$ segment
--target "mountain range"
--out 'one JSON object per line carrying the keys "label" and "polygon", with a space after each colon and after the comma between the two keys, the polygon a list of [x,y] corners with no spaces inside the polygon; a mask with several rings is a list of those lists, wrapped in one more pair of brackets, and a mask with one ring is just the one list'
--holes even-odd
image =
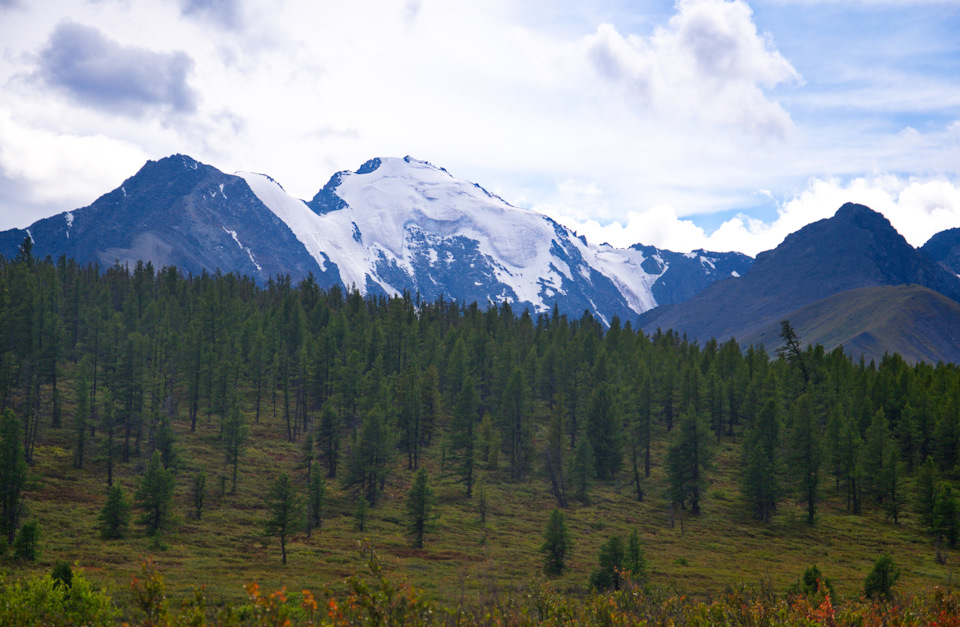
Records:
{"label": "mountain range", "polygon": [[457,179],[442,168],[409,157],[371,159],[355,171],[336,172],[309,202],[292,197],[269,175],[250,173],[226,174],[183,154],[147,162],[135,175],[88,206],[37,221],[27,228],[0,232],[0,254],[11,259],[26,236],[32,238],[35,256],[66,256],[103,267],[149,261],[157,268],[173,265],[190,274],[217,270],[249,275],[262,284],[282,274],[298,281],[311,275],[321,287],[342,286],[369,295],[419,294],[428,301],[441,297],[497,305],[509,301],[518,312],[527,307],[535,314],[557,309],[577,317],[587,311],[609,324],[615,316],[649,331],[671,328],[695,339],[735,337],[743,343],[776,344],[780,319],[790,319],[804,342],[823,343],[828,350],[840,345],[853,354],[879,360],[885,352],[900,352],[908,361],[960,361],[960,228],[941,232],[919,249],[910,246],[881,215],[861,205],[846,204],[831,218],[813,223],[788,236],[780,246],[753,259],[740,253],[674,252],[640,244],[624,249],[593,243],[546,216],[514,206],[476,184]]}

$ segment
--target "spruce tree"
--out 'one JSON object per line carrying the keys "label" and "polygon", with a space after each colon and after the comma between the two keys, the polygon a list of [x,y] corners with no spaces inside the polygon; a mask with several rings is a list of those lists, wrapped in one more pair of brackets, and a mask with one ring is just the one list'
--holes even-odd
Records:
{"label": "spruce tree", "polygon": [[544,542],[540,548],[540,552],[544,554],[544,571],[549,575],[558,576],[566,568],[565,559],[572,546],[569,532],[563,512],[559,508],[554,508],[549,516],[544,533]]}
{"label": "spruce tree", "polygon": [[590,581],[593,587],[600,591],[621,589],[625,552],[622,538],[617,535],[608,539],[600,548],[598,555],[598,568],[593,571],[590,577]]}
{"label": "spruce tree", "polygon": [[130,513],[130,505],[120,485],[115,485],[109,488],[106,501],[98,516],[101,538],[106,539],[118,539],[123,537],[129,525]]}
{"label": "spruce tree", "polygon": [[586,434],[589,439],[593,449],[597,479],[601,480],[611,478],[620,471],[622,463],[622,435],[619,415],[616,409],[617,405],[613,397],[613,392],[610,385],[604,382],[600,382],[591,394],[587,418],[587,427]]}
{"label": "spruce tree", "polygon": [[822,461],[822,439],[819,423],[815,414],[812,400],[809,394],[803,394],[796,400],[789,436],[789,462],[794,481],[800,496],[807,505],[807,524],[813,524],[815,520],[820,472]]}
{"label": "spruce tree", "polygon": [[558,506],[562,508],[567,508],[566,483],[564,473],[565,460],[564,421],[566,408],[563,395],[561,392],[556,399],[553,407],[546,444],[544,450],[544,464],[548,474],[553,494]]}
{"label": "spruce tree", "polygon": [[321,411],[316,441],[320,456],[326,469],[327,477],[332,478],[336,477],[339,458],[340,444],[340,427],[339,418],[333,406],[333,402],[327,401]]}
{"label": "spruce tree", "polygon": [[425,533],[429,530],[433,516],[433,509],[435,505],[435,497],[428,483],[428,478],[425,468],[421,467],[414,475],[414,480],[405,502],[405,510],[407,517],[407,528],[413,547],[419,549],[423,548]]}
{"label": "spruce tree", "polygon": [[645,580],[647,576],[647,565],[645,556],[641,546],[640,536],[638,531],[635,527],[628,538],[624,561],[624,569],[630,576],[632,580],[639,583]]}
{"label": "spruce tree", "polygon": [[287,472],[281,472],[270,488],[267,498],[267,509],[268,515],[263,525],[265,535],[278,538],[281,546],[281,560],[284,566],[287,562],[286,542],[288,538],[296,533],[302,528],[303,522],[302,506],[300,498]]}
{"label": "spruce tree", "polygon": [[666,462],[668,477],[668,493],[672,503],[684,506],[689,502],[692,514],[699,514],[701,504],[707,484],[706,472],[710,467],[713,445],[713,435],[701,413],[686,411],[680,417],[678,427],[668,451]]}
{"label": "spruce tree", "polygon": [[324,471],[317,465],[313,465],[310,471],[309,478],[307,529],[308,537],[310,536],[313,528],[318,528],[321,526],[325,502],[326,488],[326,482],[324,478]]}
{"label": "spruce tree", "polygon": [[206,490],[206,473],[201,469],[198,473],[194,475],[191,493],[195,516],[197,520],[201,519],[202,515]]}
{"label": "spruce tree", "polygon": [[592,446],[588,438],[582,436],[577,439],[576,449],[570,460],[570,469],[569,474],[574,490],[574,498],[583,503],[589,502],[588,492],[593,482],[595,474],[595,461]]}
{"label": "spruce tree", "polygon": [[455,400],[454,411],[451,423],[450,445],[450,451],[456,459],[457,472],[460,482],[464,484],[467,499],[471,497],[475,478],[477,409],[479,402],[472,376],[466,375]]}
{"label": "spruce tree", "polygon": [[175,485],[175,479],[172,470],[164,469],[162,463],[162,459],[159,451],[155,451],[142,477],[138,479],[135,495],[135,504],[142,512],[139,522],[145,526],[148,535],[157,536],[170,523],[173,493]]}
{"label": "spruce tree", "polygon": [[223,425],[222,444],[225,456],[225,462],[230,469],[232,478],[231,493],[236,493],[239,461],[249,436],[249,431],[239,404],[239,399],[235,397]]}
{"label": "spruce tree", "polygon": [[749,427],[745,431],[742,450],[742,473],[741,489],[744,496],[752,507],[754,518],[768,523],[780,497],[780,455],[779,424],[776,401],[769,400]]}
{"label": "spruce tree", "polygon": [[24,505],[22,493],[26,484],[27,463],[26,465],[21,427],[13,411],[7,408],[0,416],[0,535],[5,536],[8,544],[12,544],[19,526]]}

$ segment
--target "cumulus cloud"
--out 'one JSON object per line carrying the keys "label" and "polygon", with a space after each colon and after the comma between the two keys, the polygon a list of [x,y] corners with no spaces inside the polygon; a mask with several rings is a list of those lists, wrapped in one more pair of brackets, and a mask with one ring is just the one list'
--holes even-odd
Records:
{"label": "cumulus cloud", "polygon": [[782,83],[797,83],[801,78],[794,68],[778,51],[769,37],[758,33],[750,7],[742,0],[680,0],[677,5],[678,11],[665,26],[659,27],[649,36],[623,35],[611,24],[601,25],[594,34],[583,40],[587,57],[596,72],[623,90],[639,110],[664,115],[676,114],[715,125],[738,127],[761,137],[783,138],[792,127],[791,118],[779,103],[769,99],[764,91]]}
{"label": "cumulus cloud", "polygon": [[224,28],[229,29],[235,29],[241,27],[243,23],[240,0],[179,0],[181,14],[185,16],[204,19]]}
{"label": "cumulus cloud", "polygon": [[77,208],[82,203],[88,203],[107,191],[114,188],[141,166],[147,157],[142,150],[130,143],[100,134],[85,135],[69,134],[33,129],[18,123],[7,114],[0,110],[0,214],[2,221],[0,228],[24,227],[36,220],[56,212]]}
{"label": "cumulus cloud", "polygon": [[192,113],[196,108],[197,95],[186,80],[194,65],[191,58],[184,52],[156,52],[148,49],[122,45],[105,37],[97,28],[72,22],[63,22],[56,27],[39,56],[39,75],[46,84],[63,91],[80,103],[96,109],[137,117],[151,110],[160,110],[173,113]]}
{"label": "cumulus cloud", "polygon": [[863,204],[883,214],[911,245],[919,248],[935,233],[960,225],[960,183],[946,179],[919,179],[888,175],[876,175],[845,180],[834,178],[811,179],[806,189],[781,203],[774,220],[764,221],[742,214],[728,220],[710,234],[689,219],[679,217],[672,207],[662,204],[645,211],[630,211],[625,220],[602,223],[567,202],[577,199],[561,194],[557,202],[536,206],[536,210],[543,212],[597,243],[607,242],[615,246],[626,247],[636,243],[650,244],[681,252],[702,248],[717,251],[737,250],[755,257],[757,253],[777,247],[786,236],[815,221],[831,217],[846,201]]}

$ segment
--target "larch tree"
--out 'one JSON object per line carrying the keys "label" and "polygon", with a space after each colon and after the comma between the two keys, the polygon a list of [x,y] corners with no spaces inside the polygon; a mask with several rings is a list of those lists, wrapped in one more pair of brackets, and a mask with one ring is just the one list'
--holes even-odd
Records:
{"label": "larch tree", "polygon": [[569,530],[563,513],[559,508],[554,508],[549,516],[544,533],[544,542],[539,549],[544,556],[544,570],[547,574],[556,576],[561,574],[566,567],[565,559],[572,548]]}
{"label": "larch tree", "polygon": [[745,430],[742,449],[742,468],[741,489],[744,496],[754,509],[753,517],[768,523],[781,495],[780,480],[780,452],[779,421],[776,402],[770,399],[750,426]]}
{"label": "larch tree", "polygon": [[5,537],[8,545],[13,543],[16,533],[19,528],[24,505],[22,494],[26,484],[27,465],[25,459],[22,431],[19,422],[12,410],[6,408],[0,416],[0,534]]}
{"label": "larch tree", "polygon": [[287,554],[286,547],[288,538],[298,532],[303,527],[303,515],[301,499],[295,488],[289,475],[285,472],[281,472],[270,488],[267,498],[267,518],[264,522],[264,531],[265,535],[278,538],[281,546],[281,560],[284,566],[287,562]]}
{"label": "larch tree", "polygon": [[146,527],[148,535],[157,536],[167,527],[170,521],[173,493],[175,486],[175,479],[172,471],[163,467],[160,451],[155,451],[142,477],[138,479],[135,500],[136,505],[142,512],[139,522]]}
{"label": "larch tree", "polygon": [[428,481],[426,469],[422,467],[414,474],[414,480],[405,502],[405,510],[407,517],[407,528],[413,547],[419,549],[423,548],[425,534],[430,528],[434,516],[433,511],[436,500]]}
{"label": "larch tree", "polygon": [[703,416],[699,412],[686,411],[681,414],[676,433],[668,450],[666,462],[668,477],[668,493],[672,502],[682,507],[689,503],[693,514],[699,514],[707,483],[706,472],[710,467],[712,456],[714,435]]}

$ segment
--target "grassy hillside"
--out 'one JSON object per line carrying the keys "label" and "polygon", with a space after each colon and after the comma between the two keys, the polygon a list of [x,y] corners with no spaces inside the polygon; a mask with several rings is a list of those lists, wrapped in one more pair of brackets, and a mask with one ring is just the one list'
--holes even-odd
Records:
{"label": "grassy hillside", "polygon": [[[256,444],[245,451],[237,495],[220,495],[219,476],[226,474],[217,440],[217,425],[201,421],[192,435],[182,422],[176,425],[179,456],[176,503],[177,521],[159,547],[136,526],[121,540],[101,541],[97,529],[97,514],[105,499],[105,473],[101,464],[88,463],[82,471],[72,469],[68,430],[48,430],[31,469],[34,482],[27,498],[31,514],[41,521],[44,547],[40,562],[28,566],[5,560],[3,569],[14,576],[49,570],[58,558],[79,564],[89,578],[124,598],[144,556],[154,556],[174,598],[185,597],[194,585],[205,584],[210,602],[238,602],[244,598],[243,585],[256,580],[263,589],[315,590],[336,585],[362,566],[356,544],[366,537],[380,553],[388,573],[424,589],[429,597],[446,602],[488,602],[514,595],[543,576],[539,546],[547,516],[554,505],[546,481],[540,476],[525,483],[509,482],[504,471],[480,472],[489,507],[485,529],[479,524],[478,497],[464,499],[462,487],[440,473],[439,445],[428,448],[425,464],[438,497],[436,529],[427,536],[424,550],[411,549],[404,530],[403,499],[414,474],[398,461],[387,482],[385,502],[371,511],[365,533],[354,529],[354,501],[334,482],[328,483],[328,504],[322,527],[309,538],[300,533],[288,546],[289,564],[281,566],[278,542],[261,536],[266,488],[282,468],[292,472],[302,484],[304,471],[297,469],[299,446],[276,437],[281,432],[268,412],[252,434]],[[736,584],[764,585],[782,593],[809,565],[818,564],[842,595],[856,595],[876,556],[891,553],[903,572],[899,589],[907,593],[956,580],[956,558],[941,566],[934,562],[934,550],[908,514],[897,526],[871,505],[859,516],[847,514],[839,494],[825,484],[816,525],[806,525],[804,507],[790,499],[782,503],[770,525],[753,521],[738,492],[738,441],[725,440],[719,443],[702,516],[670,516],[661,473],[664,448],[655,449],[654,474],[646,484],[647,498],[639,504],[625,485],[619,494],[614,483],[594,487],[589,505],[574,503],[567,513],[574,543],[568,571],[553,582],[555,590],[574,595],[584,592],[600,546],[609,536],[639,528],[650,567],[651,586],[708,598]],[[200,521],[190,517],[189,479],[202,466],[208,475],[208,504]],[[133,463],[118,466],[119,481],[130,496],[139,470]]]}
{"label": "grassy hillside", "polygon": [[[842,345],[845,351],[855,359],[880,361],[885,352],[896,352],[910,364],[918,361],[960,363],[960,304],[927,288],[915,284],[861,288],[838,293],[785,315],[806,344],[822,344],[827,352]],[[756,332],[738,339],[745,344],[763,344],[771,348],[779,346],[779,322],[769,324]]]}

